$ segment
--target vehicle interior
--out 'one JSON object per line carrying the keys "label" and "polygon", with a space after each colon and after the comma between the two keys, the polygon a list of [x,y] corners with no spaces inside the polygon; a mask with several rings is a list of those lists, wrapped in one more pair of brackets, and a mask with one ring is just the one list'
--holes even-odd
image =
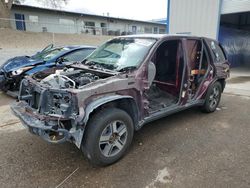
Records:
{"label": "vehicle interior", "polygon": [[207,54],[203,45],[202,44],[201,40],[193,39],[188,39],[187,41],[186,39],[187,51],[187,56],[189,71],[190,71],[189,78],[189,86],[188,90],[189,94],[189,98],[192,99],[194,98],[196,93],[197,93],[198,89],[204,78],[206,74],[208,67],[208,61]]}
{"label": "vehicle interior", "polygon": [[[155,74],[154,78],[152,79],[150,88],[147,93],[147,97],[149,101],[149,111],[152,112],[158,111],[160,109],[168,107],[177,103],[179,99],[181,89],[182,77],[183,79],[184,62],[182,44],[180,40],[169,40],[171,41],[166,41],[161,44],[156,51],[151,60],[151,67],[155,66]],[[152,70],[153,68],[151,68],[151,72]]]}
{"label": "vehicle interior", "polygon": [[[149,102],[149,111],[154,112],[159,110],[170,106],[175,104],[179,101],[182,84],[182,81],[184,73],[184,56],[183,51],[182,44],[180,40],[169,40],[171,41],[166,41],[161,44],[156,51],[151,60],[150,70],[148,71],[154,72],[152,78],[150,82],[150,88],[147,93],[147,97]],[[187,57],[187,65],[189,73],[188,82],[188,90],[189,100],[193,100],[205,76],[208,69],[208,60],[206,50],[202,44],[201,40],[195,39],[186,39]]]}

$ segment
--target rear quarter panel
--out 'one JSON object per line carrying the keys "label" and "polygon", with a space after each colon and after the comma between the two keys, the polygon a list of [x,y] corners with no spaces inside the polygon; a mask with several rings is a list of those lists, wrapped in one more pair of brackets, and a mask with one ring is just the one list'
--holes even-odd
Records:
{"label": "rear quarter panel", "polygon": [[[205,39],[205,41],[209,49],[210,56],[211,62],[215,69],[215,77],[218,79],[227,79],[230,75],[230,65],[227,58],[223,48],[222,47],[219,43],[220,42],[210,39]],[[222,53],[217,53],[220,49]],[[224,56],[223,58],[217,57],[219,56]]]}

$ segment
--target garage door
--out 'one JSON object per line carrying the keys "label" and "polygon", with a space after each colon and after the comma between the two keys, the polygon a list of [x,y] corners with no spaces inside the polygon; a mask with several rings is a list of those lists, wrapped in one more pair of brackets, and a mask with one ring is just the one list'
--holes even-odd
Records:
{"label": "garage door", "polygon": [[245,12],[250,11],[250,0],[223,0],[222,5],[221,15],[222,14],[227,14],[234,13]]}

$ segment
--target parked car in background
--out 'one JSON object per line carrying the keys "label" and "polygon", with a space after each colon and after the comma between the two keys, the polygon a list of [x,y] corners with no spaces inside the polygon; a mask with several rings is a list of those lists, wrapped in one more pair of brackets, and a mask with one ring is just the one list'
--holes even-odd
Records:
{"label": "parked car in background", "polygon": [[19,102],[14,103],[11,107],[16,116],[20,118],[31,133],[38,135],[48,142],[53,143],[61,143],[67,141],[73,142],[94,165],[107,165],[118,161],[127,151],[132,141],[135,130],[139,130],[144,124],[183,110],[196,106],[200,106],[202,110],[209,113],[215,111],[220,101],[221,96],[226,84],[226,80],[229,76],[229,64],[223,50],[218,42],[208,38],[172,35],[137,35],[133,36],[122,36],[109,41],[98,48],[81,63],[73,64],[62,70],[58,69],[51,69],[37,73],[23,80],[20,89]]}
{"label": "parked car in background", "polygon": [[52,67],[62,67],[73,62],[81,61],[85,58],[91,53],[95,50],[95,47],[89,46],[67,46],[53,47],[53,45],[46,46],[46,48],[32,56],[20,56],[9,59],[4,64],[0,66],[0,90],[6,92],[13,97],[17,96],[18,91],[21,80],[27,75],[31,75],[37,72],[45,70]]}

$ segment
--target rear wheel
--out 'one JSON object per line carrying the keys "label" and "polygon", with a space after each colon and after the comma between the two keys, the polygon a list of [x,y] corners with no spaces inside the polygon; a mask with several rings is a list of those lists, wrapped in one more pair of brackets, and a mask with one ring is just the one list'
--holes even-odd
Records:
{"label": "rear wheel", "polygon": [[127,151],[132,141],[134,130],[133,122],[131,118],[125,111],[115,108],[107,108],[95,114],[88,123],[87,128],[81,148],[83,152],[88,159],[93,165],[102,166],[108,165],[113,163],[117,161],[123,157]]}
{"label": "rear wheel", "polygon": [[205,102],[202,108],[203,111],[208,113],[213,112],[215,111],[219,103],[221,98],[222,88],[220,83],[218,82],[216,82],[208,89],[206,97]]}

